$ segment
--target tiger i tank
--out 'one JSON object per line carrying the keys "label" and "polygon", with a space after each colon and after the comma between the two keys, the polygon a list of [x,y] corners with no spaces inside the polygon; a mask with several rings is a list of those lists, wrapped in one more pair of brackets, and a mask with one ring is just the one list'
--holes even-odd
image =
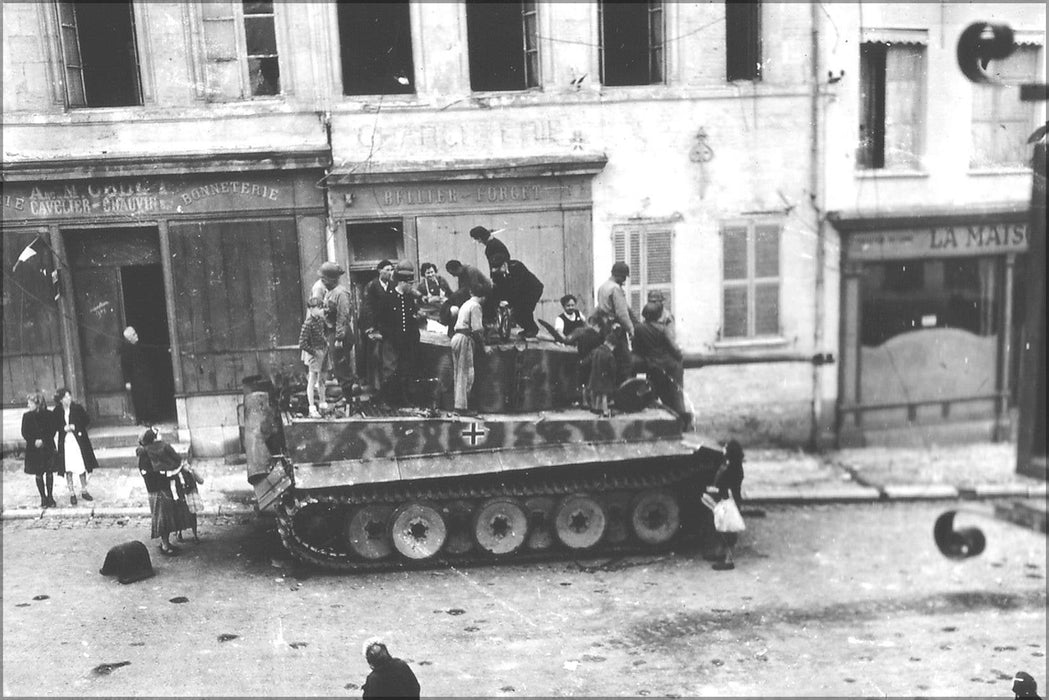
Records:
{"label": "tiger i tank", "polygon": [[274,513],[283,545],[295,558],[324,568],[347,571],[367,571],[405,567],[430,567],[576,556],[604,556],[666,549],[703,533],[710,525],[710,515],[700,502],[724,456],[721,447],[692,433],[683,434],[680,419],[666,408],[637,399],[631,410],[603,417],[575,405],[576,350],[542,340],[492,346],[478,364],[473,402],[477,413],[463,416],[451,410],[451,361],[446,337],[426,332],[422,341],[424,375],[432,377],[427,408],[381,410],[364,404],[349,407],[340,415],[311,418],[286,409],[268,392],[248,392],[245,397],[245,446],[248,476],[260,511]]}

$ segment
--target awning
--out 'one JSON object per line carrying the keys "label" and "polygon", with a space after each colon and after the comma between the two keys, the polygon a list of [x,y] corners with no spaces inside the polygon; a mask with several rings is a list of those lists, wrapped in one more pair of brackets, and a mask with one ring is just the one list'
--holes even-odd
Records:
{"label": "awning", "polygon": [[903,44],[928,45],[928,31],[924,29],[898,28],[862,28],[861,32],[862,42],[867,43]]}

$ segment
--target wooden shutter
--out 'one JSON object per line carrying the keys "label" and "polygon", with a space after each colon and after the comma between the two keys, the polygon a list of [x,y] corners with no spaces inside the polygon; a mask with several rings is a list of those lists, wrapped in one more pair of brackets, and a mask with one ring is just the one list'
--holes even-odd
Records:
{"label": "wooden shutter", "polygon": [[64,68],[64,79],[67,104],[72,107],[82,107],[87,105],[82,62],[74,3],[61,1],[56,3],[60,28],[61,44]]}
{"label": "wooden shutter", "polygon": [[672,253],[673,233],[671,229],[649,230],[646,236],[644,275],[645,296],[641,303],[642,307],[647,301],[647,296],[649,291],[658,291],[662,293],[665,308],[670,311],[671,305],[673,257]]}
{"label": "wooden shutter", "polygon": [[537,34],[537,8],[534,0],[527,0],[521,3],[522,20],[525,86],[530,88],[539,86],[539,64]]}
{"label": "wooden shutter", "polygon": [[649,24],[649,83],[655,84],[664,82],[665,74],[664,66],[665,56],[665,34],[663,5],[662,0],[649,0],[648,16]]}
{"label": "wooden shutter", "polygon": [[749,325],[748,286],[748,229],[744,226],[733,226],[724,228],[722,235],[723,259],[723,304],[722,337],[727,338],[747,337]]}
{"label": "wooden shutter", "polygon": [[243,98],[242,70],[238,54],[237,25],[237,15],[233,2],[227,1],[204,2],[199,5],[202,15],[205,70],[205,94],[208,101],[237,100]]}

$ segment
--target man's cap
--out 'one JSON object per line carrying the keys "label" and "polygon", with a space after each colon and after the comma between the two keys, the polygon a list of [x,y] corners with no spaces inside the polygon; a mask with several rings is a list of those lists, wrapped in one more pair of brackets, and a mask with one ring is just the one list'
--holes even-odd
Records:
{"label": "man's cap", "polygon": [[394,264],[393,262],[387,259],[382,259],[377,265],[375,270],[380,271],[384,268],[388,266],[393,266]]}
{"label": "man's cap", "polygon": [[1031,675],[1023,671],[1019,671],[1014,676],[1012,690],[1017,696],[1024,697],[1034,697],[1037,693],[1037,683]]}
{"label": "man's cap", "polygon": [[497,268],[499,267],[508,261],[508,256],[500,251],[494,254],[491,259],[491,268]]}
{"label": "man's cap", "polygon": [[658,290],[650,290],[647,295],[647,300],[650,302],[662,302],[665,300],[664,296],[662,292]]}
{"label": "man's cap", "polygon": [[492,231],[483,226],[475,226],[470,230],[469,234],[471,238],[478,240],[482,240],[486,239],[491,235]]}
{"label": "man's cap", "polygon": [[620,275],[625,276],[629,276],[630,272],[629,265],[622,261],[618,261],[613,264],[612,268],[611,273],[614,276]]}
{"label": "man's cap", "polygon": [[328,261],[321,264],[319,271],[321,276],[329,278],[337,278],[343,275],[345,271],[341,266],[334,262]]}
{"label": "man's cap", "polygon": [[397,262],[394,272],[394,279],[400,281],[409,281],[415,279],[415,269],[413,264],[408,260]]}

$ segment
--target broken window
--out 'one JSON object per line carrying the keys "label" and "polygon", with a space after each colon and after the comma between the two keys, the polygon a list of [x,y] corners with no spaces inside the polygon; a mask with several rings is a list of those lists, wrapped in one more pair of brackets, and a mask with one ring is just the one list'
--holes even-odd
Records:
{"label": "broken window", "polygon": [[726,225],[722,230],[723,254],[723,315],[721,333],[723,339],[780,336],[780,247],[781,227],[777,224],[750,223]]}
{"label": "broken window", "polygon": [[256,96],[269,96],[281,94],[281,88],[273,5],[272,0],[243,0],[243,15],[249,86],[251,95]]}
{"label": "broken window", "polygon": [[535,2],[488,2],[477,0],[467,0],[466,6],[471,89],[475,91],[493,91],[522,90],[539,86],[539,73],[537,31],[537,10]]}
{"label": "broken window", "polygon": [[861,46],[861,101],[857,166],[861,169],[897,169],[916,170],[920,168],[924,111],[925,47],[921,44],[881,42],[863,42]]}
{"label": "broken window", "polygon": [[208,101],[240,100],[247,96],[273,96],[283,92],[280,71],[273,1],[259,2],[235,0],[211,0],[199,4],[202,26],[203,61],[205,84],[205,96]]}
{"label": "broken window", "polygon": [[141,105],[142,99],[132,7],[130,1],[100,3],[56,1],[62,52],[66,101],[69,107],[107,107]]}
{"label": "broken window", "polygon": [[743,80],[761,80],[761,3],[753,0],[725,0],[726,20],[726,75],[728,81]]}
{"label": "broken window", "polygon": [[356,95],[414,94],[415,88],[409,8],[409,2],[403,0],[398,2],[376,3],[339,2],[337,6],[342,65],[343,95]]}
{"label": "broken window", "polygon": [[1036,82],[1038,75],[1038,60],[1040,47],[1033,45],[1020,45],[1008,58],[991,61],[986,71],[1006,87],[987,84],[973,84],[971,137],[972,147],[970,166],[976,168],[1001,167],[1022,167],[1028,165],[1029,151],[1027,139],[1035,124],[1036,108],[1034,102],[1020,102],[1016,90],[1020,84]]}
{"label": "broken window", "polygon": [[603,85],[612,86],[646,85],[662,83],[665,79],[664,54],[665,33],[664,28],[663,3],[659,0],[648,0],[647,2],[633,3],[599,2],[601,81]]}

